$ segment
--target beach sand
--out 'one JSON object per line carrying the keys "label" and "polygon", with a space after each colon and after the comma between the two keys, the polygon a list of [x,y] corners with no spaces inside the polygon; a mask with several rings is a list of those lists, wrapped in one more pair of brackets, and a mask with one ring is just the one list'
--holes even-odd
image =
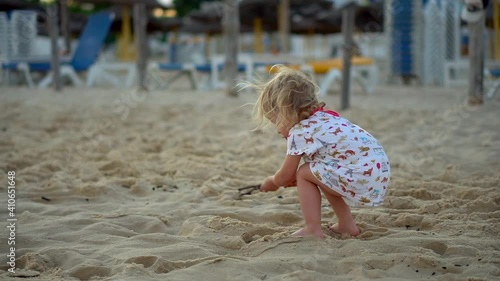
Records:
{"label": "beach sand", "polygon": [[[380,86],[373,95],[365,95],[354,86],[351,109],[339,112],[376,136],[385,148],[391,160],[393,174],[384,206],[373,208],[353,208],[353,214],[362,232],[357,238],[336,235],[330,232],[327,239],[290,237],[290,233],[302,226],[302,217],[295,188],[281,189],[274,193],[254,193],[237,200],[238,188],[260,183],[279,168],[286,150],[286,143],[274,130],[252,131],[251,110],[257,94],[244,92],[237,98],[229,98],[220,91],[193,92],[180,87],[143,94],[128,90],[66,88],[62,93],[22,88],[0,88],[0,197],[2,201],[0,212],[0,280],[11,280],[31,276],[33,280],[369,280],[500,280],[500,97],[487,101],[484,106],[472,108],[465,105],[466,88],[450,89],[393,86]],[[7,171],[16,171],[16,274],[10,274],[6,263],[7,243]],[[327,201],[323,199],[322,218],[325,231],[337,220]],[[324,99],[330,108],[337,109],[340,102],[339,93],[333,93]]]}

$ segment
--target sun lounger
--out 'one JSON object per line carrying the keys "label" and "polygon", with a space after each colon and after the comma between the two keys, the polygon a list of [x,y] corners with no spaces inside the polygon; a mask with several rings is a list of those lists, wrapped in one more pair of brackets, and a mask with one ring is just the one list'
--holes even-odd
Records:
{"label": "sun lounger", "polygon": [[[149,64],[148,68],[152,73],[160,71],[163,72],[175,72],[175,74],[162,83],[162,88],[167,88],[177,80],[185,75],[189,80],[193,90],[197,90],[202,88],[205,89],[219,89],[224,86],[224,82],[219,79],[220,73],[224,68],[224,57],[220,56],[217,56],[209,63],[196,64],[192,63],[167,63],[155,62]],[[252,68],[249,62],[245,63],[240,63],[238,66],[238,71],[241,72],[245,71],[247,74],[247,78],[252,72]],[[200,74],[206,73],[210,76],[207,82],[201,83]]]}
{"label": "sun lounger", "polygon": [[[343,63],[341,58],[335,58],[335,59],[312,61],[305,64],[297,65],[299,64],[288,64],[287,66],[306,72],[324,76],[320,84],[320,96],[325,96],[327,93],[329,88],[336,82],[342,79],[342,72]],[[366,57],[353,57],[351,67],[353,76],[351,77],[354,81],[358,82],[365,92],[369,94],[373,93],[378,80],[377,69],[373,59]],[[272,72],[271,65],[267,65],[266,70]]]}
{"label": "sun lounger", "polygon": [[[76,73],[86,71],[96,62],[100,51],[108,34],[112,22],[115,14],[107,12],[100,12],[90,16],[81,36],[76,49],[70,61],[61,61],[60,66],[61,77],[67,77],[76,85],[81,85],[83,84]],[[32,81],[31,72],[36,71],[43,71],[49,73],[39,82],[39,87],[43,88],[47,87],[52,83],[53,75],[52,69],[49,57],[45,58],[22,58],[12,59],[8,62],[2,63],[2,68],[9,70],[22,70],[29,81]]]}
{"label": "sun lounger", "polygon": [[[377,68],[372,58],[366,57],[358,57],[354,56],[351,61],[352,79],[360,85],[365,93],[369,94],[373,93],[378,80]],[[320,84],[320,95],[324,97],[335,81],[342,79],[342,75],[341,72],[343,68],[343,63],[342,58],[335,58],[335,59],[316,61],[309,62],[315,74],[323,74],[325,75]]]}
{"label": "sun lounger", "polygon": [[[197,65],[190,63],[167,63],[153,62],[148,65],[148,71],[151,71],[153,73],[160,71],[171,72],[177,72],[173,76],[167,79],[161,86],[163,88],[168,88],[176,80],[183,76],[187,76],[191,84],[192,89],[196,90],[199,88],[198,81],[199,81],[197,73]],[[200,71],[203,71],[203,65],[199,65]]]}

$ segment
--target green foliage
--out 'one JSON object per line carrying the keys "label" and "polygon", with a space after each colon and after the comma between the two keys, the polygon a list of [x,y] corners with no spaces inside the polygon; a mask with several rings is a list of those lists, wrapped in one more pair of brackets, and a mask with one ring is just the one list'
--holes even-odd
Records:
{"label": "green foliage", "polygon": [[[102,10],[110,7],[112,5],[104,2],[106,1],[103,1],[103,3],[94,3],[90,4],[81,3],[73,1],[68,7],[68,9],[71,13],[75,13],[88,15]],[[56,0],[22,0],[22,1],[35,4],[46,5],[48,5],[59,2]],[[91,7],[90,9],[88,8]]]}
{"label": "green foliage", "polygon": [[[200,4],[203,2],[212,2],[218,0],[173,0],[174,7],[177,11],[177,16],[182,17],[187,15],[191,12],[200,8]],[[103,3],[95,4],[91,4],[94,5],[94,9],[90,10],[86,9],[82,9],[82,3],[73,2],[69,7],[70,11],[72,12],[86,14],[90,14],[97,11],[104,9],[111,6],[103,1]],[[57,2],[56,0],[22,0],[22,1],[44,5],[51,4],[49,3]]]}
{"label": "green foliage", "polygon": [[177,16],[182,17],[187,15],[192,11],[199,9],[202,2],[212,2],[217,0],[174,0],[173,2],[175,10],[177,11]]}
{"label": "green foliage", "polygon": [[74,3],[68,6],[68,10],[73,13],[75,13],[89,15],[108,8],[112,5],[111,4],[103,3],[93,4],[92,3],[93,7],[92,9],[82,8],[82,5],[78,3],[72,2]]}
{"label": "green foliage", "polygon": [[37,4],[44,5],[50,5],[56,3],[56,0],[22,0],[25,2]]}
{"label": "green foliage", "polygon": [[35,4],[39,4],[42,2],[39,0],[23,0],[21,1]]}

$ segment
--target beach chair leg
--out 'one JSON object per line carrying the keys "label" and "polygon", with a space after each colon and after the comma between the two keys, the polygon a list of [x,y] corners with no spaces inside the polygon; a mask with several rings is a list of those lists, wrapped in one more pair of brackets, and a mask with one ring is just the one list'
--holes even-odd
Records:
{"label": "beach chair leg", "polygon": [[[247,81],[251,81],[253,80],[254,66],[253,61],[250,56],[245,56],[244,62],[245,66],[245,74]],[[253,91],[252,87],[246,87],[245,90],[245,92],[250,93],[254,92]],[[240,87],[239,84],[238,87]]]}
{"label": "beach chair leg", "polygon": [[333,85],[336,80],[340,80],[341,78],[341,74],[339,70],[335,69],[330,69],[323,79],[320,85],[320,91],[319,95],[322,96],[326,96],[329,88]]}
{"label": "beach chair leg", "polygon": [[[95,85],[99,79],[100,81],[104,80],[109,82],[115,87],[120,87],[121,85],[120,80],[115,77],[104,71],[103,70],[100,66],[92,66],[89,70],[87,76],[86,85],[87,87],[91,87]],[[76,85],[79,85],[77,81],[76,83],[72,80],[74,79],[70,73],[69,71],[67,74]],[[79,80],[78,76],[77,79]]]}
{"label": "beach chair leg", "polygon": [[86,85],[89,88],[94,86],[96,81],[96,78],[99,77],[99,69],[96,65],[92,65],[94,66],[91,66],[87,74]]}
{"label": "beach chair leg", "polygon": [[367,69],[362,69],[354,70],[353,73],[353,78],[362,88],[364,93],[367,94],[373,94],[375,87],[376,86],[378,77],[377,78],[376,68],[371,68]]}
{"label": "beach chair leg", "polygon": [[199,86],[198,90],[211,90],[211,82],[209,73],[208,75],[201,74],[197,74],[197,78],[199,78],[200,83],[198,83]]}
{"label": "beach chair leg", "polygon": [[53,74],[51,70],[40,82],[38,85],[38,87],[43,89],[48,88],[48,87],[52,82],[53,78]]}
{"label": "beach chair leg", "polygon": [[126,88],[130,88],[133,87],[137,78],[137,76],[136,67],[134,66],[128,69],[128,73],[125,82],[126,80],[125,84]]}
{"label": "beach chair leg", "polygon": [[192,87],[194,90],[198,90],[199,87],[197,81],[198,80],[197,77],[195,70],[192,70],[188,71],[188,76],[191,83]]}
{"label": "beach chair leg", "polygon": [[378,82],[378,70],[376,66],[374,65],[368,69],[367,74],[368,75],[367,80],[367,93],[369,94],[373,94],[375,90],[375,88]]}
{"label": "beach chair leg", "polygon": [[103,80],[107,81],[110,83],[115,87],[119,88],[123,86],[122,83],[121,79],[120,79],[115,76],[111,74],[106,72],[102,72],[100,76]]}
{"label": "beach chair leg", "polygon": [[219,71],[218,66],[224,63],[224,59],[222,58],[213,58],[211,62],[211,72],[210,70],[211,88],[214,89],[221,89],[225,87],[225,81],[221,80],[220,77],[222,73]]}
{"label": "beach chair leg", "polygon": [[500,90],[500,81],[495,81],[490,88],[489,86],[486,94],[486,98],[489,99],[493,99]]}
{"label": "beach chair leg", "polygon": [[8,85],[6,86],[10,85],[10,70],[8,69],[7,68],[4,72],[4,77],[5,85]]}
{"label": "beach chair leg", "polygon": [[[73,83],[77,86],[81,86],[83,84],[82,82],[72,67],[66,66],[62,66],[61,69],[61,77],[65,77],[66,76],[70,78]],[[38,86],[40,87],[38,88],[47,88],[53,81],[53,73],[51,70],[40,82]]]}
{"label": "beach chair leg", "polygon": [[83,85],[83,83],[73,68],[74,67],[68,66],[62,66],[61,69],[61,75],[64,76],[68,76],[75,86],[79,86]]}
{"label": "beach chair leg", "polygon": [[35,87],[34,84],[29,68],[29,66],[25,63],[19,63],[18,67],[17,67],[19,71],[21,71],[24,75],[25,79],[27,83],[30,88],[34,88]]}
{"label": "beach chair leg", "polygon": [[168,89],[168,88],[173,82],[181,77],[181,76],[186,74],[185,71],[182,71],[178,72],[174,75],[168,79],[167,80],[165,83],[165,88]]}
{"label": "beach chair leg", "polygon": [[214,62],[216,61],[212,60],[211,65],[210,77],[211,81],[210,85],[211,89],[216,89],[217,87],[218,82],[219,78],[219,73],[217,67],[217,63],[219,62]]}
{"label": "beach chair leg", "polygon": [[363,73],[359,72],[361,71],[353,71],[353,75],[352,80],[356,81],[358,85],[360,85],[364,93],[367,94],[369,93],[368,84],[369,83],[367,78],[363,77]]}
{"label": "beach chair leg", "polygon": [[[149,81],[155,83],[150,83],[149,88],[153,87],[155,89],[164,88],[165,84],[163,80],[164,79],[160,77],[159,65],[156,63],[149,63],[148,65],[148,69],[147,74],[148,72]],[[137,71],[136,67],[133,67],[129,73],[131,81],[127,82],[130,83],[130,87],[134,86],[137,81]]]}

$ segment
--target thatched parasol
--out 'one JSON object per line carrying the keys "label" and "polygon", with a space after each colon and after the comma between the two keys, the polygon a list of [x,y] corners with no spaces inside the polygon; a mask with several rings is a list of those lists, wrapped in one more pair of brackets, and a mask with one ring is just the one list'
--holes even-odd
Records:
{"label": "thatched parasol", "polygon": [[[379,3],[368,6],[362,7],[356,7],[355,18],[355,30],[362,32],[379,32],[383,31],[383,5]],[[324,10],[318,13],[315,18],[318,23],[323,24],[329,26],[334,30],[340,30],[342,23],[342,12],[337,9],[333,8],[328,10]]]}
{"label": "thatched parasol", "polygon": [[39,10],[41,11],[45,9],[40,5],[36,3],[32,2],[23,1],[17,0],[3,0],[1,1],[0,2],[0,11],[8,11],[12,10],[23,9]]}
{"label": "thatched parasol", "polygon": [[[205,34],[221,34],[223,30],[222,29],[222,21],[216,22],[204,22],[188,18],[185,18],[183,21],[181,27],[177,30],[184,33]],[[253,31],[253,27],[246,25],[240,25],[240,33],[247,33]]]}
{"label": "thatched parasol", "polygon": [[175,17],[173,18],[165,18],[149,17],[148,21],[147,30],[149,32],[169,32],[175,30],[177,30],[182,27],[184,21],[180,18]]}
{"label": "thatched parasol", "polygon": [[[330,9],[333,4],[329,1],[318,1],[290,0],[291,20],[291,31],[295,33],[305,33],[310,31],[323,33],[334,32],[338,32],[339,28],[331,27],[324,23],[316,23],[313,17],[326,9]],[[240,24],[242,32],[250,32],[255,23],[255,19],[259,19],[263,30],[268,31],[278,31],[278,10],[279,0],[244,0],[239,3]],[[185,21],[183,29],[188,32],[201,33],[205,30],[217,33],[216,24],[220,25],[223,15],[223,2],[207,2],[202,5],[199,10],[191,12],[188,16],[189,20]],[[203,27],[206,23],[208,27]]]}
{"label": "thatched parasol", "polygon": [[101,4],[106,3],[116,5],[124,5],[131,6],[138,3],[143,4],[148,8],[169,8],[169,6],[164,5],[160,2],[156,0],[72,0],[79,3],[86,3]]}
{"label": "thatched parasol", "polygon": [[203,22],[187,18],[185,20],[184,18],[182,25],[178,31],[181,32],[187,33],[202,34],[218,34],[222,32],[222,26],[220,22]]}

